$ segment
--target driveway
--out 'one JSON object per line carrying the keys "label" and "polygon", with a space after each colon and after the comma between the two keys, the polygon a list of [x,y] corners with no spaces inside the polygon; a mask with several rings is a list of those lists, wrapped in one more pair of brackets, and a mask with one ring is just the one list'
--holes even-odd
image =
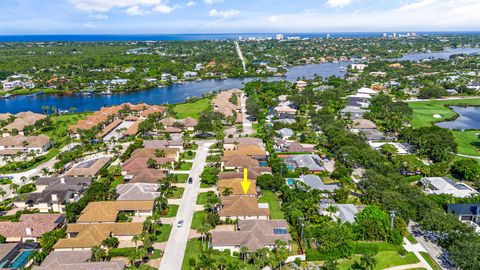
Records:
{"label": "driveway", "polygon": [[[204,169],[209,147],[215,142],[211,141],[197,141],[198,146],[199,145],[195,159],[193,161],[193,165],[190,174],[193,180],[192,184],[188,185],[185,189],[171,233],[165,249],[165,252],[160,265],[159,269],[172,270],[180,270],[182,266],[185,251],[189,235],[197,198],[200,188],[200,175]],[[178,220],[183,220],[184,222],[183,226],[177,227]]]}

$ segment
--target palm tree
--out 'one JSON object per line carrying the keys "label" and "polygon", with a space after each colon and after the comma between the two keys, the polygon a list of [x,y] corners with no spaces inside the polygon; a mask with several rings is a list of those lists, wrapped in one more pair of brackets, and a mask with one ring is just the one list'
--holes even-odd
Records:
{"label": "palm tree", "polygon": [[360,259],[360,265],[366,270],[373,270],[378,263],[377,259],[375,259],[373,254],[367,253],[363,255],[362,256]]}
{"label": "palm tree", "polygon": [[19,187],[19,185],[14,183],[13,183],[11,184],[10,185],[10,189],[14,191],[16,194],[16,192]]}
{"label": "palm tree", "polygon": [[158,157],[165,157],[166,153],[164,149],[156,149],[155,152],[155,156]]}
{"label": "palm tree", "polygon": [[20,179],[22,182],[24,186],[27,179],[27,177],[25,176],[22,176]]}
{"label": "palm tree", "polygon": [[47,168],[43,168],[42,167],[41,172],[45,178],[47,176],[51,173],[50,172],[48,168]]}
{"label": "palm tree", "polygon": [[225,196],[229,196],[233,194],[233,189],[231,187],[228,187],[224,188],[222,192],[222,196],[227,197]]}
{"label": "palm tree", "polygon": [[248,248],[246,246],[242,246],[240,249],[240,253],[241,257],[245,263],[247,256]]}
{"label": "palm tree", "polygon": [[204,241],[208,233],[211,229],[211,226],[209,224],[205,223],[204,223],[197,229],[197,233],[200,233],[201,235],[202,242],[202,246],[205,247],[203,244],[204,244]]}
{"label": "palm tree", "polygon": [[3,201],[5,194],[6,196],[6,191],[2,189],[0,189],[0,195],[2,198]]}
{"label": "palm tree", "polygon": [[199,262],[198,260],[197,266],[201,269],[206,270],[211,270],[216,269],[215,262],[216,261],[212,258],[210,253],[208,252],[201,252],[198,257]]}
{"label": "palm tree", "polygon": [[104,249],[103,249],[99,246],[95,246],[91,248],[92,257],[92,261],[103,261],[104,257],[105,259],[106,253]]}
{"label": "palm tree", "polygon": [[131,242],[132,240],[135,244],[136,250],[138,253],[138,241],[140,241],[140,235],[137,235],[133,236]]}

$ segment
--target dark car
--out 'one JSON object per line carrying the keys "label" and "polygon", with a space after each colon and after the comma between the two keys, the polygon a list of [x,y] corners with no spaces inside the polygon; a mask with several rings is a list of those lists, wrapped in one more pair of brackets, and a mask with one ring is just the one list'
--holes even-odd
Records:
{"label": "dark car", "polygon": [[190,184],[194,183],[193,182],[193,181],[192,177],[189,177],[188,182]]}

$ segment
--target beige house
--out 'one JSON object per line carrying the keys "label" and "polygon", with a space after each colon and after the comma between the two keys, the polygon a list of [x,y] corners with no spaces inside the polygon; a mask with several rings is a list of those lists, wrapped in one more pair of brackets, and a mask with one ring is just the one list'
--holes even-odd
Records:
{"label": "beige house", "polygon": [[24,214],[20,216],[19,222],[12,222],[8,221],[4,222],[0,222],[0,235],[6,236],[6,242],[21,242],[32,241],[37,242],[45,233],[56,229],[62,227],[65,222],[65,216],[61,214],[40,214]]}
{"label": "beige house", "polygon": [[270,219],[270,215],[269,211],[268,204],[260,204],[257,202],[257,198],[250,196],[229,196],[221,199],[221,207],[219,211],[219,215],[221,220],[225,221],[226,219],[235,220],[266,220]]}
{"label": "beige house", "polygon": [[0,138],[0,155],[13,155],[20,152],[33,152],[37,154],[43,154],[49,150],[51,146],[51,142],[49,137],[42,134],[37,136],[28,136],[18,135]]}

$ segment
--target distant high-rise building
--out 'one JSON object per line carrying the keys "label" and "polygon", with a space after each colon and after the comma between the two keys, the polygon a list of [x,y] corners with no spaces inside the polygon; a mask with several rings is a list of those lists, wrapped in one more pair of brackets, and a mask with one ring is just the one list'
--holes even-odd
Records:
{"label": "distant high-rise building", "polygon": [[396,38],[397,37],[397,33],[393,33],[393,38]]}
{"label": "distant high-rise building", "polygon": [[284,39],[284,35],[282,34],[277,34],[276,36],[276,40],[283,40]]}
{"label": "distant high-rise building", "polygon": [[383,38],[387,38],[387,33],[383,33]]}
{"label": "distant high-rise building", "polygon": [[240,35],[238,38],[239,41],[242,41],[243,39],[242,35],[241,37]]}
{"label": "distant high-rise building", "polygon": [[326,34],[326,38],[329,39],[331,38],[331,35],[330,34]]}
{"label": "distant high-rise building", "polygon": [[415,32],[411,33],[411,35],[412,37],[416,37],[417,33],[416,35],[416,32]]}

